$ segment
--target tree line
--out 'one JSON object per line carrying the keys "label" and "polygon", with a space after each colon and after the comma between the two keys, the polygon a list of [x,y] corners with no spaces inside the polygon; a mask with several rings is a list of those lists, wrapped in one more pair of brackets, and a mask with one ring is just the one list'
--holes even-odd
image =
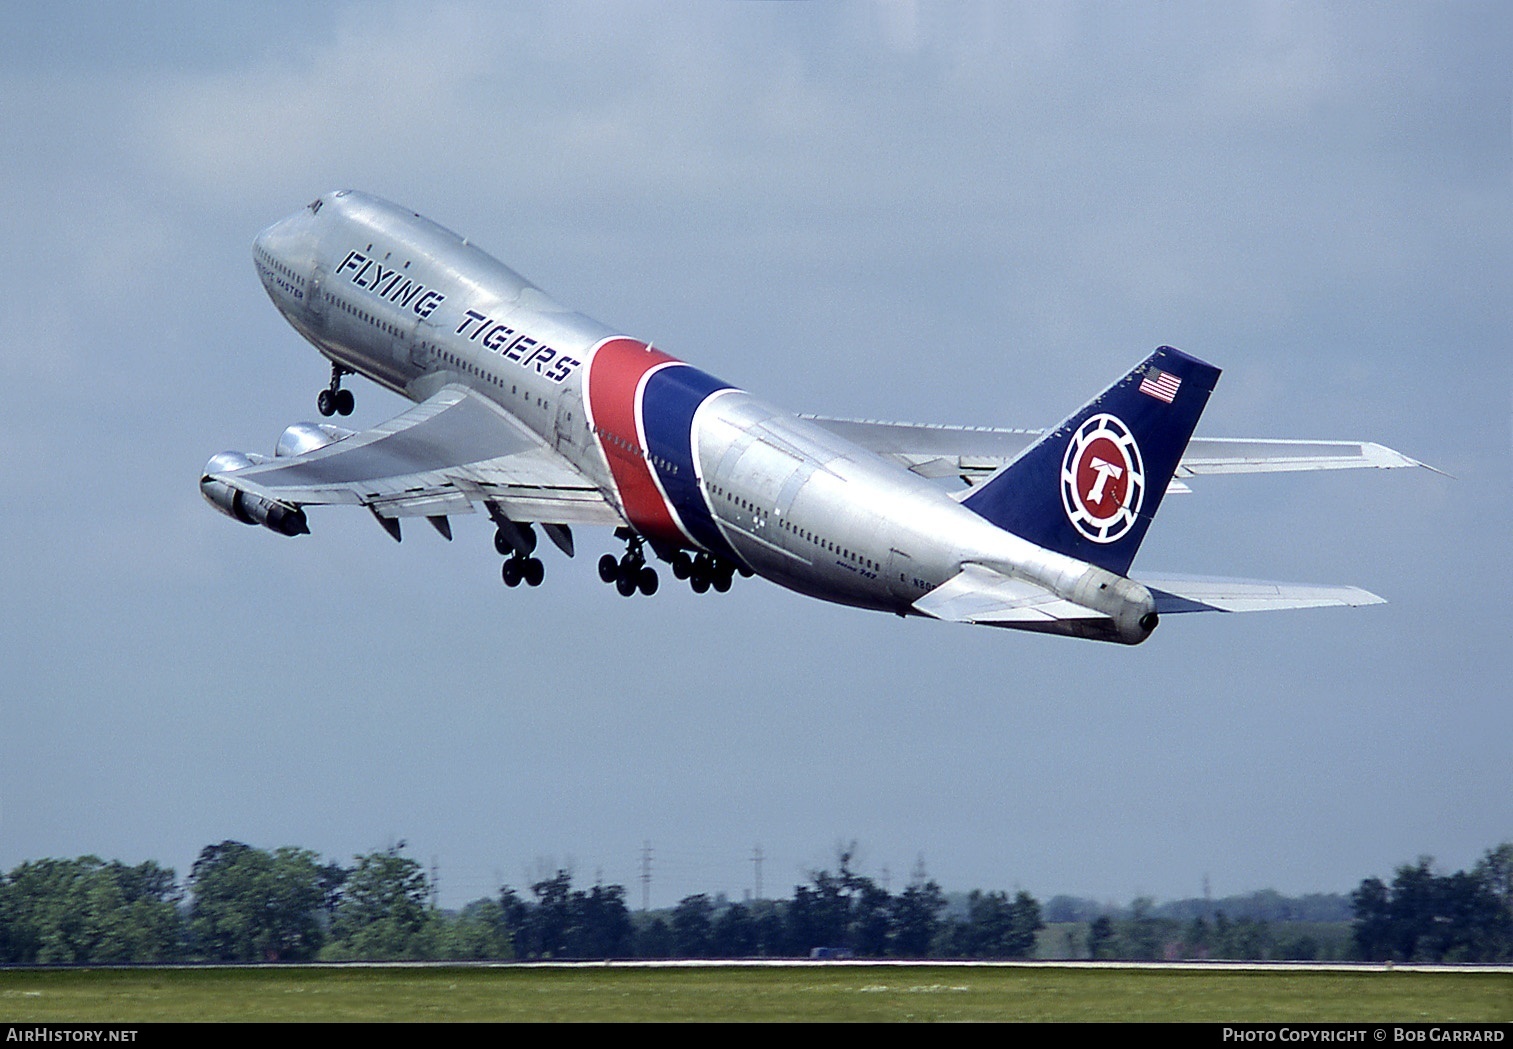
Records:
{"label": "tree line", "polygon": [[[161,962],[293,962],[319,960],[802,957],[818,950],[832,957],[1023,958],[1034,956],[1047,924],[1040,903],[1026,891],[948,894],[921,875],[896,894],[854,870],[851,850],[839,852],[837,869],[813,871],[788,899],[729,902],[723,896],[689,895],[668,911],[633,913],[622,885],[574,886],[571,873],[561,869],[519,891],[508,886],[453,913],[434,907],[426,871],[400,845],[335,864],[300,848],[263,849],[229,840],[203,849],[182,885],[173,872],[150,861],[134,866],[92,858],[29,860],[0,878],[0,962],[15,964],[95,964]],[[1351,955],[1364,959],[1484,961],[1513,958],[1513,843],[1490,850],[1471,871],[1438,876],[1427,858],[1400,868],[1391,885],[1367,878],[1352,896]],[[1059,924],[1069,956],[1100,958],[1320,958],[1320,945],[1305,935],[1281,935],[1269,920],[1200,908],[1184,919],[1142,898],[1128,911]]]}

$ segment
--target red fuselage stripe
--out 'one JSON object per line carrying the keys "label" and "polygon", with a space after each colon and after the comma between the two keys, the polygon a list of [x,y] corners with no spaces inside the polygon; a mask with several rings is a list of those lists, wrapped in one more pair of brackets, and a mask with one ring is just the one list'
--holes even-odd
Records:
{"label": "red fuselage stripe", "polygon": [[588,396],[596,436],[605,455],[625,513],[632,527],[648,538],[680,543],[687,541],[676,522],[654,478],[642,444],[637,419],[637,394],[642,380],[653,367],[677,360],[638,340],[623,337],[609,339],[597,347],[588,369]]}

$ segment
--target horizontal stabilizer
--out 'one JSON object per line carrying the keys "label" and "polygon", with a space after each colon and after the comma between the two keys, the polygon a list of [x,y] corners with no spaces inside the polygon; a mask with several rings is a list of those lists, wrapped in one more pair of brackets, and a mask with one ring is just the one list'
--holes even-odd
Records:
{"label": "horizontal stabilizer", "polygon": [[1361,606],[1385,603],[1384,599],[1358,587],[1339,585],[1289,583],[1223,578],[1179,576],[1158,577],[1142,575],[1137,580],[1149,588],[1156,601],[1156,611],[1161,615],[1206,611],[1245,612],[1332,606]]}
{"label": "horizontal stabilizer", "polygon": [[914,603],[915,609],[928,616],[952,622],[1004,625],[1015,624],[1048,623],[1070,619],[1106,618],[1093,610],[1066,600],[1033,583],[1008,576],[983,566],[969,563],[955,576]]}

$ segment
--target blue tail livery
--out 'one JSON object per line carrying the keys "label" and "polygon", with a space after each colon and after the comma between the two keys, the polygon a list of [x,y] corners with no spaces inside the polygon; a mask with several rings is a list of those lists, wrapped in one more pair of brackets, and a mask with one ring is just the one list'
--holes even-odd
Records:
{"label": "blue tail livery", "polygon": [[1047,434],[966,498],[963,504],[997,526],[1047,548],[1125,576],[1179,464],[1199,418],[1220,375],[1220,369],[1168,346],[1160,349]]}

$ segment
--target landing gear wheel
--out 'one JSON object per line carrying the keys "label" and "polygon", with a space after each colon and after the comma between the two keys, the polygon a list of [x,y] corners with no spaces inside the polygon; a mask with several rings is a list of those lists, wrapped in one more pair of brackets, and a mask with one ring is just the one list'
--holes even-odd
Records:
{"label": "landing gear wheel", "polygon": [[522,582],[523,574],[520,562],[515,557],[505,561],[502,566],[502,579],[506,586],[513,588],[518,586]]}
{"label": "landing gear wheel", "polygon": [[598,562],[598,573],[601,581],[607,584],[612,584],[617,580],[619,563],[612,554],[604,554]]}
{"label": "landing gear wheel", "polygon": [[710,586],[710,581],[708,577],[702,574],[694,574],[690,580],[690,585],[694,592],[701,594],[707,592]]}
{"label": "landing gear wheel", "polygon": [[687,580],[691,575],[693,568],[693,561],[686,552],[680,551],[672,559],[672,570],[675,577],[680,580]]}
{"label": "landing gear wheel", "polygon": [[321,415],[328,417],[334,414],[350,415],[354,408],[355,401],[352,393],[341,388],[341,379],[346,375],[352,373],[352,369],[333,363],[330,382],[327,389],[320,392],[317,398],[317,408]]}
{"label": "landing gear wheel", "polygon": [[[644,549],[645,538],[625,528],[616,531],[616,536],[627,543],[625,552],[619,559],[608,553],[599,558],[598,572],[601,579],[608,584],[612,583],[623,597],[631,597],[638,591],[647,597],[652,595],[658,590],[659,580],[656,571],[647,565]],[[686,553],[677,555],[686,558]]]}
{"label": "landing gear wheel", "polygon": [[524,560],[522,564],[523,577],[528,586],[535,587],[540,586],[544,578],[544,563],[539,559],[532,557]]}
{"label": "landing gear wheel", "polygon": [[726,593],[731,589],[732,583],[732,579],[729,575],[719,574],[713,577],[710,582],[714,589],[720,593]]}

